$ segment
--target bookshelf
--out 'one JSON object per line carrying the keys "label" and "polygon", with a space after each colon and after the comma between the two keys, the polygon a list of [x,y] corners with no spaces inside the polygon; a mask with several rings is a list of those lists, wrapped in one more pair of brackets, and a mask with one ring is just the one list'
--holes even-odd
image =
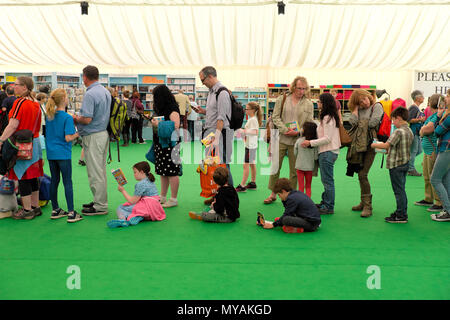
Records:
{"label": "bookshelf", "polygon": [[5,73],[1,72],[0,73],[0,85],[6,84],[5,83]]}
{"label": "bookshelf", "polygon": [[195,95],[196,91],[195,84],[196,79],[195,76],[191,75],[167,75],[167,84],[166,84],[171,91],[175,94],[178,93],[179,90],[183,90],[185,95],[190,96],[188,97],[193,96],[195,101]]}
{"label": "bookshelf", "polygon": [[108,79],[109,85],[109,86],[118,92],[119,96],[125,91],[127,90],[131,92],[131,93],[137,89],[138,75],[109,75]]}
{"label": "bookshelf", "polygon": [[5,83],[13,83],[16,81],[17,77],[21,76],[25,76],[32,77],[32,73],[20,72],[22,73],[10,72],[5,72]]}
{"label": "bookshelf", "polygon": [[[109,85],[109,75],[107,74],[99,74],[99,83],[105,87],[108,87]],[[82,82],[82,79],[81,80]]]}
{"label": "bookshelf", "polygon": [[162,74],[157,74],[153,75],[148,74],[144,75],[138,75],[138,87],[137,89],[140,95],[140,98],[144,107],[144,114],[149,115],[153,110],[153,98],[152,89],[161,84],[166,84],[167,76]]}
{"label": "bookshelf", "polygon": [[273,83],[271,84],[269,83],[267,87],[267,96],[266,119],[267,119],[272,115],[274,107],[275,107],[275,103],[278,97],[286,92],[288,92],[290,84],[277,84]]}

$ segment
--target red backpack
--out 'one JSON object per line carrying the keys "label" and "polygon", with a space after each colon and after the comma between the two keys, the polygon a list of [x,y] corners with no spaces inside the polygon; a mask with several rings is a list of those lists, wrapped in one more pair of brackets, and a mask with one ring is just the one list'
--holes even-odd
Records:
{"label": "red backpack", "polygon": [[[377,135],[377,140],[381,142],[386,142],[390,136],[392,123],[390,118],[384,111],[383,114],[380,120],[380,122],[378,126]],[[371,115],[372,116],[374,106],[372,106]]]}

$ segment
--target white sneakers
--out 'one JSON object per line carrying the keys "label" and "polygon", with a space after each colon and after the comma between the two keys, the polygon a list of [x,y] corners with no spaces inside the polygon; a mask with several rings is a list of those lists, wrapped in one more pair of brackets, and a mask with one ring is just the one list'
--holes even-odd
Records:
{"label": "white sneakers", "polygon": [[178,201],[176,199],[170,198],[167,202],[165,198],[163,203],[162,200],[163,200],[161,197],[161,203],[163,208],[165,208],[174,207],[178,205]]}

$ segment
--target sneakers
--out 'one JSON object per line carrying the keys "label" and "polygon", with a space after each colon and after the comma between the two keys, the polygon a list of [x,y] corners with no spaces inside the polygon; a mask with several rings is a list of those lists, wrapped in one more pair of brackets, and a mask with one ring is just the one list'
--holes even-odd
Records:
{"label": "sneakers", "polygon": [[32,208],[32,209],[34,213],[35,217],[43,215],[42,214],[41,208],[39,205],[38,207]]}
{"label": "sneakers", "polygon": [[189,211],[189,216],[191,219],[198,220],[202,220],[202,218],[201,214],[197,214],[197,213],[191,211],[190,213]]}
{"label": "sneakers", "polygon": [[385,218],[385,222],[392,223],[407,223],[408,221],[407,217],[403,217],[401,218],[397,217],[396,213],[392,213],[390,216]]}
{"label": "sneakers", "polygon": [[78,164],[82,166],[86,166],[86,164],[84,160],[80,160],[79,159]]}
{"label": "sneakers", "polygon": [[234,189],[238,192],[245,192],[247,191],[246,187],[242,187],[240,184]]}
{"label": "sneakers", "polygon": [[302,228],[294,227],[290,226],[286,226],[286,225],[282,227],[282,230],[286,233],[303,233],[304,231],[304,229]]}
{"label": "sneakers", "polygon": [[432,206],[433,204],[433,202],[430,202],[423,200],[419,201],[416,201],[414,204],[418,206]]}
{"label": "sneakers", "polygon": [[253,190],[257,189],[256,183],[254,182],[250,182],[244,187],[247,189]]}
{"label": "sneakers", "polygon": [[443,206],[433,205],[431,207],[426,210],[429,212],[439,212],[443,211]]}
{"label": "sneakers", "polygon": [[131,224],[126,220],[121,219],[117,219],[115,220],[111,220],[107,222],[107,226],[110,228],[125,227],[129,226]]}
{"label": "sneakers", "polygon": [[445,222],[450,221],[450,214],[446,211],[445,210],[437,214],[432,214],[431,217],[432,220],[440,222]]}
{"label": "sneakers", "polygon": [[87,216],[104,215],[108,214],[108,211],[97,211],[93,206],[91,207],[84,207],[82,210],[83,215]]}
{"label": "sneakers", "polygon": [[29,220],[34,219],[35,215],[33,210],[26,210],[22,207],[16,212],[11,215],[12,218],[17,220],[24,219]]}
{"label": "sneakers", "polygon": [[174,199],[170,198],[169,200],[162,204],[162,207],[165,208],[174,207],[178,205],[178,203],[176,199]]}
{"label": "sneakers", "polygon": [[418,172],[416,171],[418,170],[413,169],[415,170],[408,171],[407,175],[412,176],[422,176],[422,174]]}
{"label": "sneakers", "polygon": [[329,209],[322,207],[321,207],[318,209],[320,214],[323,215],[334,214],[334,210]]}
{"label": "sneakers", "polygon": [[83,209],[93,207],[94,206],[94,202],[89,202],[91,203],[85,204],[82,205]]}
{"label": "sneakers", "polygon": [[69,223],[73,223],[84,219],[82,217],[78,212],[74,211],[72,213],[68,214],[67,218],[67,222]]}
{"label": "sneakers", "polygon": [[65,211],[60,208],[57,209],[52,211],[50,219],[58,219],[63,217],[67,217],[69,214],[69,213]]}

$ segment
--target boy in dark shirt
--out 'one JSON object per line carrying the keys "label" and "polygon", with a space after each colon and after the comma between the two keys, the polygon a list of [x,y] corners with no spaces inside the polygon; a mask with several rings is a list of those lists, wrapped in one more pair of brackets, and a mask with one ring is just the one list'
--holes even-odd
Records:
{"label": "boy in dark shirt", "polygon": [[228,169],[223,167],[219,167],[214,171],[213,178],[214,182],[220,186],[211,206],[211,210],[198,214],[194,212],[189,212],[189,216],[193,219],[201,220],[207,222],[228,223],[233,222],[240,217],[239,206],[239,200],[238,195],[234,187],[228,185],[228,178],[229,176]]}
{"label": "boy in dark shirt", "polygon": [[264,221],[263,217],[259,217],[257,224],[262,226],[266,229],[271,229],[278,226],[282,226],[284,232],[291,233],[313,232],[317,230],[321,223],[321,218],[317,207],[311,199],[307,195],[300,191],[294,190],[290,184],[289,180],[285,178],[280,178],[275,184],[273,191],[278,195],[282,202],[285,210],[282,216],[274,222]]}

